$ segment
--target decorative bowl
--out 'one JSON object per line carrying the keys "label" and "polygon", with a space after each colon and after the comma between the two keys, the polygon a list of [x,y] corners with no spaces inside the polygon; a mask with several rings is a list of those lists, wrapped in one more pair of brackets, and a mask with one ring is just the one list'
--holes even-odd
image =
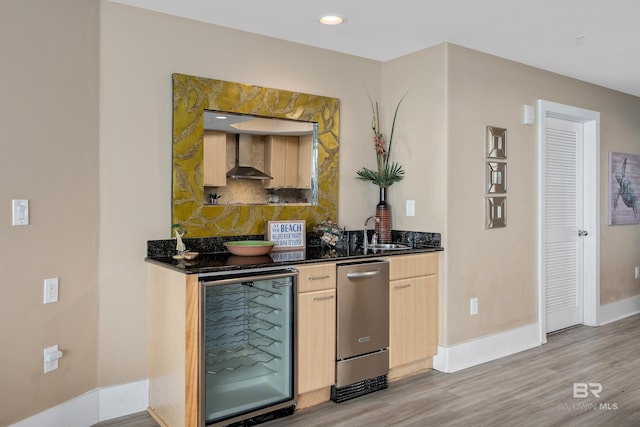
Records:
{"label": "decorative bowl", "polygon": [[259,256],[268,254],[276,243],[269,241],[243,240],[245,241],[233,241],[225,242],[224,245],[229,252],[235,255],[242,256]]}
{"label": "decorative bowl", "polygon": [[189,251],[183,253],[184,258],[188,260],[192,260],[196,258],[199,254],[198,252]]}

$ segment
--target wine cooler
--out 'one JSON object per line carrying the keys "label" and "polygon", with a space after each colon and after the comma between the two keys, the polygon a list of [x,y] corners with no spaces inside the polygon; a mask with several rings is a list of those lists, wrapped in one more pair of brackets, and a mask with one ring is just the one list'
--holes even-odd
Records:
{"label": "wine cooler", "polygon": [[202,313],[201,398],[203,418],[201,425],[251,425],[293,413],[295,406],[294,355],[294,291],[296,271],[291,269],[254,272],[236,272],[232,275],[201,275],[199,279],[201,288]]}

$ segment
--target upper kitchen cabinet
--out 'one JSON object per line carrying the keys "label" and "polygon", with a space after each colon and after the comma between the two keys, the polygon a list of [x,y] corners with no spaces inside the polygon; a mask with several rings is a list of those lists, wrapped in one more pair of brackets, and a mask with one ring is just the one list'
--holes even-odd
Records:
{"label": "upper kitchen cabinet", "polygon": [[226,133],[218,131],[209,131],[205,130],[203,137],[203,182],[204,186],[217,187],[222,187],[226,185]]}
{"label": "upper kitchen cabinet", "polygon": [[311,189],[312,178],[313,136],[309,134],[298,136],[270,136],[266,137],[265,146],[265,169],[266,173],[272,176],[273,180],[265,180],[264,184],[265,188],[272,189],[284,188],[307,189]]}
{"label": "upper kitchen cabinet", "polygon": [[313,155],[313,135],[303,135],[299,137],[299,147],[297,183],[296,188],[303,189],[311,189],[311,180],[313,167],[312,163]]}

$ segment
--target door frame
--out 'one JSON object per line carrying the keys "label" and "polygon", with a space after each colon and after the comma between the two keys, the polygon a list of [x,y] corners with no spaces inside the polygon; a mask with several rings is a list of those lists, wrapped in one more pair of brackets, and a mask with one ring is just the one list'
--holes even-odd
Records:
{"label": "door frame", "polygon": [[599,322],[600,292],[600,182],[600,112],[593,111],[544,100],[537,100],[537,107],[537,231],[537,266],[538,298],[538,313],[540,332],[540,343],[546,343],[546,288],[543,282],[543,266],[544,234],[542,228],[542,215],[544,211],[544,199],[542,180],[544,172],[543,155],[545,130],[547,117],[552,117],[582,123],[584,127],[584,136],[583,201],[584,229],[590,233],[584,240],[583,285],[583,325],[597,326]]}

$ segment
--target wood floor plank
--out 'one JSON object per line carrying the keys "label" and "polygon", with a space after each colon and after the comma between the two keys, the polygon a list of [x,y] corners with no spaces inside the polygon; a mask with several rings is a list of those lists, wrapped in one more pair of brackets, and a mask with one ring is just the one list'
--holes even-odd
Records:
{"label": "wood floor plank", "polygon": [[105,421],[95,424],[93,427],[159,427],[159,424],[146,412],[140,412],[134,414]]}
{"label": "wood floor plank", "polygon": [[[538,427],[595,426],[636,427],[640,424],[640,314],[607,325],[595,328],[582,326],[566,330],[549,336],[546,345],[454,373],[448,374],[432,371],[390,383],[388,389],[338,404],[329,402],[299,411],[291,416],[262,424],[266,427],[311,427],[315,426],[356,427],[362,426],[443,427],[493,426],[508,427]],[[603,387],[599,397],[573,398],[573,383],[600,383]],[[157,427],[149,415],[142,414],[151,424],[119,424],[99,423],[99,427],[116,426]]]}

